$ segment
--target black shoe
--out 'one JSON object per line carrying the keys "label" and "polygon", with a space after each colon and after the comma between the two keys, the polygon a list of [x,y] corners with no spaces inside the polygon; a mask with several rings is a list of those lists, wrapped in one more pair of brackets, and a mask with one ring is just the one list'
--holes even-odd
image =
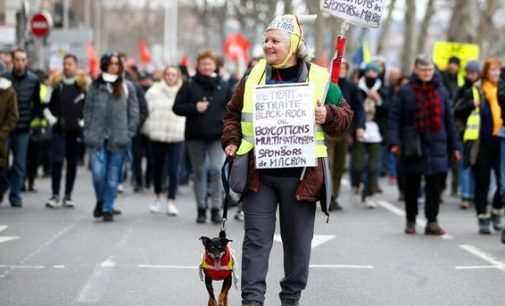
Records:
{"label": "black shoe", "polygon": [[215,224],[221,224],[223,220],[220,214],[220,209],[216,208],[212,208],[214,209],[211,209],[211,221]]}
{"label": "black shoe", "polygon": [[407,222],[405,230],[404,229],[405,234],[410,235],[415,235],[416,233],[416,222],[412,222],[411,221]]}
{"label": "black shoe", "polygon": [[438,236],[442,236],[446,234],[446,231],[439,226],[438,223],[434,222],[430,222],[426,225],[425,230],[425,235]]}
{"label": "black shoe", "polygon": [[97,201],[93,214],[93,215],[95,218],[99,218],[103,216],[103,202],[101,201]]}
{"label": "black shoe", "polygon": [[341,205],[332,197],[330,204],[328,209],[330,210],[328,211],[342,211],[343,209]]}
{"label": "black shoe", "polygon": [[122,214],[121,210],[113,208],[112,211],[113,215],[121,215]]}
{"label": "black shoe", "polygon": [[484,235],[490,235],[491,233],[491,219],[488,217],[479,217],[478,222],[479,230],[479,234]]}
{"label": "black shoe", "polygon": [[492,213],[491,214],[491,220],[494,230],[498,232],[498,231],[502,231],[504,228],[503,219],[503,215],[499,213],[498,214]]}
{"label": "black shoe", "polygon": [[112,212],[103,212],[103,222],[113,222],[113,217],[114,219],[113,215],[114,216]]}
{"label": "black shoe", "polygon": [[501,241],[504,245],[505,243],[505,230],[503,230],[501,234]]}
{"label": "black shoe", "polygon": [[136,185],[138,186],[135,186],[133,190],[135,194],[136,193],[140,193],[143,192],[143,187],[140,185]]}
{"label": "black shoe", "polygon": [[196,223],[201,224],[206,223],[207,215],[206,217],[207,211],[207,210],[203,208],[198,208],[198,213],[196,221]]}
{"label": "black shoe", "polygon": [[39,192],[38,191],[34,186],[35,185],[29,185],[28,190],[28,192],[35,193]]}
{"label": "black shoe", "polygon": [[11,207],[17,208],[21,208],[23,205],[21,200],[11,200],[10,203]]}

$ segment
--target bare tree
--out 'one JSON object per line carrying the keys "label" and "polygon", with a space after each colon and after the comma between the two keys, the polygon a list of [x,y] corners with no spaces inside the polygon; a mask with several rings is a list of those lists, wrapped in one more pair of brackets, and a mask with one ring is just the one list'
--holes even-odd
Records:
{"label": "bare tree", "polygon": [[428,31],[432,18],[435,14],[435,0],[430,0],[427,4],[425,14],[421,24],[420,30],[418,34],[417,46],[416,51],[419,55],[419,53],[423,53],[425,50],[427,38]]}
{"label": "bare tree", "polygon": [[404,42],[401,59],[401,67],[402,73],[406,75],[410,72],[412,66],[413,48],[413,44],[415,40],[416,16],[416,1],[406,1],[407,4],[405,14]]}
{"label": "bare tree", "polygon": [[475,42],[477,37],[477,20],[479,9],[479,5],[478,1],[454,0],[454,3],[447,33],[447,38],[449,41],[460,42]]}
{"label": "bare tree", "polygon": [[391,1],[388,8],[388,14],[382,26],[381,31],[379,35],[377,47],[376,52],[377,54],[381,54],[383,52],[385,44],[386,44],[392,21],[393,13],[396,6],[397,0],[391,0]]}
{"label": "bare tree", "polygon": [[493,21],[493,17],[496,12],[502,4],[500,0],[486,0],[480,14],[479,18],[478,31],[479,35],[477,37],[476,42],[480,45],[483,52],[488,53],[493,53],[499,50],[498,44],[501,34],[496,27]]}

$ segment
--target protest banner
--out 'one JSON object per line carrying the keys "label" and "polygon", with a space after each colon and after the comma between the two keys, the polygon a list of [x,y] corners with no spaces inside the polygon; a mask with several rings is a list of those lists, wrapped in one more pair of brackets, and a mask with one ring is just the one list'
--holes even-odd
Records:
{"label": "protest banner", "polygon": [[478,60],[479,58],[480,49],[478,45],[474,44],[451,42],[439,41],[434,44],[433,51],[433,60],[434,62],[440,70],[445,70],[447,66],[449,58],[452,56],[456,56],[460,59],[462,69],[468,61],[473,60]]}
{"label": "protest banner", "polygon": [[269,85],[257,87],[254,94],[255,102],[255,107],[253,111],[253,118],[256,164],[257,169],[282,168],[305,167],[316,167],[315,142],[315,129],[314,106],[312,102],[312,89],[308,83],[295,84]]}
{"label": "protest banner", "polygon": [[349,23],[359,26],[376,28],[380,26],[384,8],[384,0],[321,0],[320,4],[321,10],[340,18]]}

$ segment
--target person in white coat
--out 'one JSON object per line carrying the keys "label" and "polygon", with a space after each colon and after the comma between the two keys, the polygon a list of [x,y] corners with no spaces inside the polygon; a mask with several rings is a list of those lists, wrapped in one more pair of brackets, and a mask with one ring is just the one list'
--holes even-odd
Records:
{"label": "person in white coat", "polygon": [[154,182],[154,190],[156,198],[151,208],[151,212],[156,213],[162,211],[162,202],[163,184],[168,178],[168,186],[166,212],[168,215],[175,216],[179,213],[175,203],[178,181],[177,181],[184,150],[184,140],[185,118],[175,114],[172,109],[176,95],[182,83],[181,74],[177,67],[169,66],[163,70],[162,80],[151,87],[146,93],[149,115],[143,127],[143,133],[148,136],[151,141],[154,169],[153,168]]}

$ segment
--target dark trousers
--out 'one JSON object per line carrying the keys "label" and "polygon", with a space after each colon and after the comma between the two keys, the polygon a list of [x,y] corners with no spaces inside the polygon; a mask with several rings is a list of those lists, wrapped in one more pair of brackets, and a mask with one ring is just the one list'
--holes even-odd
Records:
{"label": "dark trousers", "polygon": [[336,138],[327,138],[325,141],[328,151],[328,158],[330,165],[332,180],[332,197],[338,198],[340,191],[341,185],[341,181],[342,177],[345,172],[346,158],[347,154],[348,146],[345,136],[341,136]]}
{"label": "dark trousers", "polygon": [[0,167],[0,205],[3,200],[3,197],[6,191],[8,190],[9,186],[9,181],[7,175],[7,169],[4,167]]}
{"label": "dark trousers", "polygon": [[261,184],[258,192],[248,192],[244,194],[243,205],[245,220],[244,224],[245,232],[243,244],[241,285],[243,304],[255,302],[263,305],[266,289],[266,277],[268,270],[269,258],[275,230],[277,207],[279,207],[280,231],[283,243],[284,278],[280,282],[281,289],[280,298],[285,304],[291,305],[296,303],[307,283],[311,250],[311,241],[314,233],[315,203],[311,202],[298,201],[295,196],[298,181],[298,177],[276,177],[263,175],[260,179]]}
{"label": "dark trousers", "polygon": [[156,195],[160,195],[163,190],[163,183],[165,179],[168,173],[168,199],[175,199],[178,183],[178,179],[182,157],[183,157],[184,147],[183,142],[173,143],[153,142],[151,143],[153,162],[155,166],[153,170],[154,178],[154,189]]}
{"label": "dark trousers", "polygon": [[[152,154],[151,143],[147,136],[139,134],[132,139],[132,170],[133,178],[135,186],[140,187],[146,186],[148,189],[151,184],[152,178],[152,172],[153,168],[152,159]],[[145,172],[143,170],[142,164],[144,157],[147,161],[147,164]],[[159,166],[155,164],[157,168]]]}
{"label": "dark trousers", "polygon": [[[478,215],[484,215],[488,213],[488,196],[491,180],[490,181],[491,171],[493,171],[496,179],[497,185],[500,186],[500,145],[498,139],[488,140],[483,139],[480,141],[479,152],[476,164],[472,168],[475,179],[475,193],[474,198],[476,211]],[[498,188],[494,196],[492,205],[494,209],[498,210],[503,208],[503,204],[501,198],[500,193]]]}
{"label": "dark trousers", "polygon": [[[437,173],[439,174],[428,175],[424,176],[425,182],[425,215],[428,222],[437,222],[437,218],[439,213],[440,200],[443,184],[445,177],[445,173]],[[418,214],[418,200],[421,190],[420,191],[421,185],[422,175],[407,175],[405,178],[405,191],[406,213],[407,222],[415,222]]]}
{"label": "dark trousers", "polygon": [[378,183],[379,169],[381,153],[381,143],[369,143],[355,142],[352,147],[351,164],[351,179],[353,187],[359,187],[366,178],[365,192],[367,195],[371,195],[379,190]]}
{"label": "dark trousers", "polygon": [[65,196],[70,198],[73,191],[77,171],[78,163],[82,149],[83,144],[82,142],[82,138],[76,135],[66,135],[66,136],[54,134],[51,143],[49,151],[50,155],[52,170],[51,174],[52,182],[52,194],[59,197],[64,162],[66,161]]}
{"label": "dark trousers", "polygon": [[39,167],[42,166],[45,175],[49,174],[50,170],[49,154],[49,141],[34,141],[30,138],[27,155],[26,170],[26,178],[28,185],[33,187],[38,171]]}

